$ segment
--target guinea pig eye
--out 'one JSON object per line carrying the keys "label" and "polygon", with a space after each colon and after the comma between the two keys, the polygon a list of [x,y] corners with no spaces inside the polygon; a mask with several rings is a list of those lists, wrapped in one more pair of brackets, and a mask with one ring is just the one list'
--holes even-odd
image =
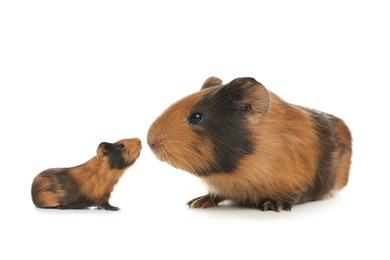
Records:
{"label": "guinea pig eye", "polygon": [[123,144],[118,144],[118,148],[122,150],[124,149],[125,145]]}
{"label": "guinea pig eye", "polygon": [[190,116],[188,121],[189,121],[190,124],[200,124],[204,121],[205,117],[205,115],[201,113],[196,112],[194,113]]}

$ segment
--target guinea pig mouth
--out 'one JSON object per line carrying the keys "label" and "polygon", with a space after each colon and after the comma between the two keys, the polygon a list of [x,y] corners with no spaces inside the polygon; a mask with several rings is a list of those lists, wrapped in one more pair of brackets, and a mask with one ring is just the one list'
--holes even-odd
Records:
{"label": "guinea pig mouth", "polygon": [[164,151],[161,146],[157,146],[159,147],[151,147],[151,149],[153,153],[157,158],[158,159],[161,161],[166,161],[166,155]]}
{"label": "guinea pig mouth", "polygon": [[153,153],[159,160],[164,161],[163,157],[161,153],[158,148],[151,148],[151,149]]}

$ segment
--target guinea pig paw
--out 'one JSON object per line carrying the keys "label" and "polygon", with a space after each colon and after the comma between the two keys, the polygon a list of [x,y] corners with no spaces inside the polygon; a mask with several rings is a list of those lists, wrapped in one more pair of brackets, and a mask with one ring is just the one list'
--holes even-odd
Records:
{"label": "guinea pig paw", "polygon": [[269,201],[262,202],[260,205],[259,209],[263,211],[277,211],[277,206],[275,201],[267,200]]}
{"label": "guinea pig paw", "polygon": [[103,209],[113,211],[117,211],[121,209],[118,207],[113,206],[107,203],[104,203],[100,205],[97,205],[97,209]]}
{"label": "guinea pig paw", "polygon": [[259,209],[263,211],[274,211],[279,212],[283,210],[287,211],[291,211],[292,205],[291,203],[286,202],[282,201],[266,200],[260,203]]}
{"label": "guinea pig paw", "polygon": [[104,208],[105,210],[116,211],[120,210],[120,208],[118,207],[113,206],[109,205]]}
{"label": "guinea pig paw", "polygon": [[287,202],[283,202],[282,209],[283,210],[287,211],[291,211],[292,205],[292,204]]}
{"label": "guinea pig paw", "polygon": [[220,201],[220,200],[216,198],[212,198],[210,195],[206,195],[199,197],[189,201],[187,204],[190,208],[205,208],[216,207]]}

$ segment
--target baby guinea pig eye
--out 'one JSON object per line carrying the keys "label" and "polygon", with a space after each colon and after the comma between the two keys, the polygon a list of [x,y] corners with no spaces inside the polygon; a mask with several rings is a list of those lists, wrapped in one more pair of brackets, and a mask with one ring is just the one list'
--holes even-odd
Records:
{"label": "baby guinea pig eye", "polygon": [[189,123],[193,125],[200,124],[205,120],[205,115],[201,113],[197,112],[196,112],[192,114],[191,114],[188,120]]}
{"label": "baby guinea pig eye", "polygon": [[125,146],[124,144],[118,144],[118,146],[117,147],[121,150],[123,150]]}

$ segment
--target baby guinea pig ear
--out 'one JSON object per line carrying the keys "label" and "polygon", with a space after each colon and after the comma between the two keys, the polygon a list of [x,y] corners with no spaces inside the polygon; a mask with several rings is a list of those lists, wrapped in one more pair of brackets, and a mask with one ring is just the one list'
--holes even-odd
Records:
{"label": "baby guinea pig ear", "polygon": [[222,80],[216,77],[209,77],[204,83],[201,89],[205,89],[211,87],[219,86],[222,85]]}
{"label": "baby guinea pig ear", "polygon": [[110,144],[111,143],[103,142],[101,143],[100,143],[97,149],[97,157],[101,160],[105,160]]}

